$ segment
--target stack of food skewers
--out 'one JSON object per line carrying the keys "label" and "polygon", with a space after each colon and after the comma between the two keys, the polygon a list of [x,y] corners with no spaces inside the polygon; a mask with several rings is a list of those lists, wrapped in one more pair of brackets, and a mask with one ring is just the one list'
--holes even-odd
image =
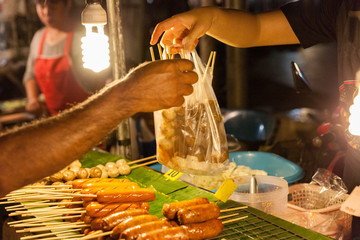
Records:
{"label": "stack of food skewers", "polygon": [[[8,201],[22,201],[17,205],[7,208],[11,216],[33,217],[9,223],[20,232],[27,232],[35,234],[21,238],[25,239],[134,239],[167,239],[158,236],[171,236],[175,239],[204,239],[216,236],[221,233],[223,226],[222,218],[235,216],[231,215],[219,217],[221,211],[215,203],[209,203],[207,198],[196,198],[192,200],[164,204],[163,209],[164,218],[160,219],[156,216],[149,214],[149,202],[155,201],[156,195],[154,190],[146,188],[141,188],[138,184],[127,179],[95,179],[77,179],[70,185],[55,185],[51,187],[29,186],[13,192],[7,196]],[[230,221],[239,221],[244,217],[237,219]]]}

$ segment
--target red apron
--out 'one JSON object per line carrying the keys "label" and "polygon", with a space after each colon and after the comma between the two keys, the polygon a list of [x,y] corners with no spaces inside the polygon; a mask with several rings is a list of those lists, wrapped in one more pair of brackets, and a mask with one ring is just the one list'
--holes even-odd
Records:
{"label": "red apron", "polygon": [[44,58],[41,56],[47,31],[46,28],[41,40],[37,57],[34,68],[35,76],[42,93],[44,94],[45,100],[48,110],[51,115],[54,115],[61,111],[70,107],[76,103],[84,101],[89,95],[78,83],[71,68],[71,61],[69,55],[73,34],[72,32],[67,34],[66,44],[64,51],[64,55],[54,58]]}

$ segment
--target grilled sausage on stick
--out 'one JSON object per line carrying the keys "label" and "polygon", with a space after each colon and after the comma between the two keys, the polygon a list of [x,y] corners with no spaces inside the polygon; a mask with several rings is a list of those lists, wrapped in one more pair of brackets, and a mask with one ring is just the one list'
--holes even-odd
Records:
{"label": "grilled sausage on stick", "polygon": [[111,203],[118,202],[118,203],[125,202],[147,202],[154,201],[156,198],[155,192],[153,190],[145,188],[139,188],[135,189],[115,189],[117,190],[110,189],[106,189],[100,190],[97,194],[97,198],[98,202],[105,203]]}
{"label": "grilled sausage on stick", "polygon": [[187,234],[191,240],[198,240],[212,238],[217,236],[221,233],[223,229],[223,225],[220,219],[212,219],[205,222],[189,224],[180,226],[187,232]]}
{"label": "grilled sausage on stick", "polygon": [[72,185],[73,189],[81,189],[83,185],[84,184],[92,182],[100,182],[130,182],[130,180],[128,179],[122,179],[104,178],[92,178],[90,179],[77,179],[72,182]]}
{"label": "grilled sausage on stick", "polygon": [[157,220],[159,221],[154,221],[150,222],[142,223],[138,225],[131,227],[130,227],[123,231],[121,235],[120,234],[120,239],[132,240],[136,240],[138,237],[140,235],[147,232],[153,231],[159,229],[167,228],[171,228],[172,227],[170,223],[166,222],[167,221]]}
{"label": "grilled sausage on stick", "polygon": [[195,205],[205,204],[209,203],[208,199],[203,197],[199,197],[194,199],[176,202],[164,204],[162,210],[163,216],[164,216],[169,219],[175,219],[176,217],[177,212],[182,208]]}
{"label": "grilled sausage on stick", "polygon": [[113,181],[109,182],[91,182],[82,184],[82,189],[89,188],[106,187],[124,187],[139,188],[139,186],[136,182],[126,181],[127,182],[119,181]]}
{"label": "grilled sausage on stick", "polygon": [[87,215],[93,217],[103,217],[110,214],[131,209],[142,209],[149,210],[149,204],[146,202],[123,203],[112,203],[106,204],[95,202],[91,202],[90,204],[86,206],[85,210]]}
{"label": "grilled sausage on stick", "polygon": [[147,215],[149,214],[147,210],[141,209],[130,209],[128,210],[111,214],[106,216],[102,218],[102,223],[101,223],[103,231],[109,231],[122,222],[130,217],[134,216],[143,215]]}
{"label": "grilled sausage on stick", "polygon": [[218,218],[220,215],[220,209],[216,204],[208,203],[210,204],[205,204],[189,206],[190,207],[181,208],[177,213],[177,217],[180,224],[186,224],[203,222],[212,219]]}
{"label": "grilled sausage on stick", "polygon": [[91,224],[90,222],[91,228],[91,230],[101,230],[102,228],[102,222],[103,218],[101,216],[100,218],[96,218],[92,219]]}
{"label": "grilled sausage on stick", "polygon": [[150,222],[159,221],[159,219],[154,215],[137,215],[139,216],[134,216],[127,219],[122,222],[115,227],[113,229],[111,237],[117,239],[119,239],[120,235],[126,230],[135,226],[140,226],[138,225]]}
{"label": "grilled sausage on stick", "polygon": [[159,229],[145,233],[138,235],[137,240],[157,240],[161,239],[166,240],[189,240],[186,230],[181,227],[173,227],[171,228]]}
{"label": "grilled sausage on stick", "polygon": [[[107,189],[109,192],[112,188],[113,191],[116,191],[120,189],[133,189],[140,188],[138,184],[134,182],[124,182],[118,183],[108,182],[110,183],[106,183],[99,185],[100,184],[96,184],[100,186],[90,187],[84,187],[81,191],[80,193],[83,194],[97,194],[100,190]],[[82,197],[82,200],[86,202],[93,201],[97,200],[96,199],[96,197]]]}

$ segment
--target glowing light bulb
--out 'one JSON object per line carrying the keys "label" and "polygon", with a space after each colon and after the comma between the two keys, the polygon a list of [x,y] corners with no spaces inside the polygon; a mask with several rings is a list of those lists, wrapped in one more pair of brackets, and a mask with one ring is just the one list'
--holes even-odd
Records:
{"label": "glowing light bulb", "polygon": [[358,94],[354,99],[354,103],[349,109],[350,113],[349,120],[349,132],[353,135],[360,135],[360,95]]}
{"label": "glowing light bulb", "polygon": [[[108,37],[104,33],[104,29],[103,25],[99,25],[85,24],[86,32],[86,36],[81,39],[82,45],[81,44],[82,49],[83,59],[82,57],[84,67],[92,70],[95,72],[99,72],[109,67],[110,65],[109,45],[109,41]],[[95,28],[97,28],[97,32],[92,31]]]}

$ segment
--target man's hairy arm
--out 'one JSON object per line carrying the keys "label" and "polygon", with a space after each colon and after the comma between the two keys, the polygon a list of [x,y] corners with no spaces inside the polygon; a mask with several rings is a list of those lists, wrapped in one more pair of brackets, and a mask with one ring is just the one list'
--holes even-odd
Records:
{"label": "man's hairy arm", "polygon": [[[1,148],[0,155],[1,172],[0,177],[0,186],[1,192],[7,192],[35,181],[61,169],[65,166],[81,156],[89,149],[101,140],[103,136],[110,132],[117,123],[133,114],[132,105],[131,101],[120,101],[116,103],[116,111],[114,111],[112,95],[116,94],[114,89],[107,89],[101,92],[99,96],[77,106],[75,110],[67,112],[56,117],[49,118],[37,123],[36,122],[18,129],[15,129],[0,138],[0,144]],[[119,84],[117,92],[121,92],[125,84]],[[117,99],[122,98],[118,95]]]}
{"label": "man's hairy arm", "polygon": [[0,136],[0,196],[8,192],[33,182],[58,171],[81,156],[99,141],[123,120],[138,112],[150,112],[164,108],[181,105],[184,100],[183,96],[191,94],[193,90],[191,85],[197,81],[197,74],[191,71],[194,66],[189,60],[174,60],[160,61],[148,64],[144,64],[127,75],[123,80],[112,82],[98,93],[79,105],[56,116],[12,130]]}

